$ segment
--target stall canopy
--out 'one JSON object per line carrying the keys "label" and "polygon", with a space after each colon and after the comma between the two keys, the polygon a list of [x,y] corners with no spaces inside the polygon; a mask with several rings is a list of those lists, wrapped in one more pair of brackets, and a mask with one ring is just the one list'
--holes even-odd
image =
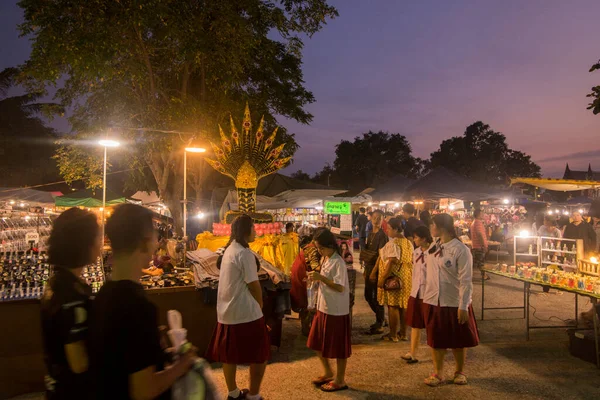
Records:
{"label": "stall canopy", "polygon": [[153,191],[149,193],[141,191],[137,191],[132,197],[133,200],[136,200],[142,203],[142,205],[149,206],[162,204],[159,197],[156,192]]}
{"label": "stall canopy", "polygon": [[399,174],[389,180],[370,193],[374,201],[395,201],[402,198],[404,192],[409,186],[415,182],[415,181],[404,176]]}
{"label": "stall canopy", "polygon": [[45,205],[53,205],[55,201],[54,199],[57,194],[56,192],[46,192],[33,189],[11,188],[0,188],[0,202],[6,202],[13,201],[24,202],[30,205],[38,206]]}
{"label": "stall canopy", "polygon": [[326,195],[334,195],[346,192],[346,190],[336,188],[297,179],[291,178],[281,174],[276,173],[267,176],[261,179],[258,184],[257,191],[257,195],[264,196],[273,197],[288,191],[306,190],[317,191],[323,191],[329,194]]}
{"label": "stall canopy", "polygon": [[578,191],[592,189],[600,189],[600,182],[596,181],[562,179],[540,178],[523,178],[517,177],[511,179],[511,185],[522,183],[537,187],[540,187],[548,190],[557,191]]}
{"label": "stall canopy", "polygon": [[[97,189],[95,192],[91,189],[87,189],[74,192],[61,196],[57,196],[55,199],[55,205],[59,207],[102,207],[103,201],[103,193],[101,189]],[[108,189],[106,190],[106,205],[109,206],[125,203],[127,200],[124,196],[116,194]]]}
{"label": "stall canopy", "polygon": [[504,194],[493,187],[470,180],[470,179],[443,167],[438,167],[406,188],[402,196],[403,200],[429,199],[433,200],[436,199],[449,198],[460,199],[466,201],[476,201],[504,197]]}

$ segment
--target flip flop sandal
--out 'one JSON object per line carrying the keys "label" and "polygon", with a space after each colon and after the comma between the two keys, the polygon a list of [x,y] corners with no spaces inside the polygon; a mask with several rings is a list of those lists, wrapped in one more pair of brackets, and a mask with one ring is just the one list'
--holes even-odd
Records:
{"label": "flip flop sandal", "polygon": [[407,360],[407,364],[415,364],[419,362],[420,361],[414,358],[409,359],[411,360]]}
{"label": "flip flop sandal", "polygon": [[347,390],[350,388],[346,385],[342,386],[338,386],[338,385],[332,382],[330,382],[326,384],[321,386],[321,390],[324,392],[335,392],[340,391]]}
{"label": "flip flop sandal", "polygon": [[466,375],[462,373],[457,372],[456,374],[455,372],[453,383],[457,385],[467,385],[468,383],[468,381]]}
{"label": "flip flop sandal", "polygon": [[425,379],[424,383],[429,386],[432,387],[437,387],[445,384],[445,381],[440,378],[437,374],[432,374],[432,375]]}
{"label": "flip flop sandal", "polygon": [[406,336],[401,336],[400,339],[402,341],[409,341],[408,337]]}
{"label": "flip flop sandal", "polygon": [[322,376],[321,376],[316,379],[312,381],[312,384],[319,387],[332,381],[333,381],[333,378],[329,378]]}
{"label": "flip flop sandal", "polygon": [[406,353],[405,355],[401,356],[402,359],[406,361],[412,360],[413,358],[411,353]]}
{"label": "flip flop sandal", "polygon": [[386,341],[390,341],[396,343],[400,342],[398,341],[400,340],[396,337],[393,338],[388,335],[385,335],[381,337],[381,340]]}

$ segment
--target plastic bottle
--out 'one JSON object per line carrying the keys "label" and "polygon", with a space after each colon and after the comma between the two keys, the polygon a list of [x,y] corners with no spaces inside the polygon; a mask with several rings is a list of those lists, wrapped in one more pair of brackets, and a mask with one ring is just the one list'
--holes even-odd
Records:
{"label": "plastic bottle", "polygon": [[528,249],[529,253],[529,255],[532,255],[533,253],[533,246],[534,245],[530,244]]}

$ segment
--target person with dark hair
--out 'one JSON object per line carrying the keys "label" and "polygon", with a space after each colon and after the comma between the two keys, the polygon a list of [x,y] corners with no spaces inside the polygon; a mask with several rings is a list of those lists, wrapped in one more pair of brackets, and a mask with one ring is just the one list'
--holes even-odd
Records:
{"label": "person with dark hair", "polygon": [[83,267],[94,263],[101,254],[102,238],[97,218],[93,213],[76,208],[72,208],[62,213],[55,221],[48,242],[49,262],[55,271],[48,282],[41,300],[41,315],[44,358],[48,374],[45,378],[47,400],[64,399],[90,399],[88,369],[89,363],[87,346],[88,330],[88,317],[91,306],[92,290],[81,277]]}
{"label": "person with dark hair", "polygon": [[375,314],[376,318],[375,324],[371,325],[370,330],[365,334],[374,335],[383,333],[383,326],[385,318],[385,309],[379,304],[377,296],[377,273],[375,269],[379,256],[379,252],[385,245],[388,241],[387,235],[381,228],[383,216],[381,211],[377,210],[372,213],[373,232],[368,236],[366,248],[360,254],[360,260],[364,265],[364,270],[365,284],[364,295],[367,302]]}
{"label": "person with dark hair", "polygon": [[[228,399],[243,399],[258,400],[263,398],[259,394],[262,381],[270,355],[270,343],[266,324],[262,310],[263,305],[262,290],[258,276],[257,259],[248,244],[254,241],[256,234],[251,216],[241,214],[233,221],[230,241],[223,255],[220,270],[217,304],[217,325],[207,352],[207,358],[212,361],[223,363],[223,371],[229,392]],[[250,388],[248,393],[238,390],[236,378],[237,366],[250,364]]]}
{"label": "person with dark hair", "polygon": [[298,255],[292,266],[290,295],[292,310],[298,313],[300,318],[302,334],[308,336],[311,326],[314,314],[308,307],[307,286],[307,274],[312,271],[320,271],[321,256],[317,250],[313,241],[314,235],[326,228],[317,228],[311,235],[305,237],[302,244]]}
{"label": "person with dark hair", "polygon": [[425,226],[418,226],[414,232],[414,242],[417,247],[413,253],[413,267],[411,291],[406,313],[406,324],[411,327],[411,347],[410,352],[401,357],[409,364],[417,363],[418,359],[416,358],[420,342],[420,338],[421,330],[425,328],[425,322],[423,300],[422,300],[425,290],[427,268],[426,261],[426,255],[433,241],[429,228]]}
{"label": "person with dark hair", "polygon": [[355,225],[356,232],[358,233],[360,250],[362,251],[366,245],[367,233],[366,228],[369,221],[366,215],[366,210],[364,207],[360,207],[358,217],[356,218]]}
{"label": "person with dark hair", "polygon": [[411,290],[412,270],[412,259],[413,247],[411,242],[402,235],[402,219],[393,217],[388,223],[387,235],[391,240],[380,250],[378,262],[373,273],[378,273],[378,301],[381,306],[387,306],[388,310],[390,333],[383,336],[381,340],[396,342],[400,340],[407,341],[406,332],[406,325],[404,321],[404,311],[407,306]]}
{"label": "person with dark hair", "polygon": [[584,220],[580,212],[577,211],[572,214],[572,222],[566,226],[563,237],[567,239],[583,239],[584,254],[587,256],[587,254],[595,250],[596,240],[596,233],[590,224]]}
{"label": "person with dark hair", "polygon": [[368,242],[368,238],[373,231],[373,224],[372,219],[373,215],[373,211],[368,211],[366,215],[367,215],[367,221],[366,230],[367,240]]}
{"label": "person with dark hair", "polygon": [[293,233],[294,231],[294,223],[290,222],[287,222],[285,226],[286,233]]}
{"label": "person with dark hair", "polygon": [[482,279],[489,280],[490,278],[483,269],[485,264],[485,257],[488,251],[488,240],[484,223],[485,215],[480,208],[476,208],[473,213],[474,219],[470,229],[472,247],[473,267],[480,270]]}
{"label": "person with dark hair", "polygon": [[95,299],[90,324],[90,369],[93,375],[98,399],[139,399],[170,398],[169,390],[174,383],[191,369],[196,360],[194,349],[187,352],[166,369],[166,356],[161,344],[158,326],[157,308],[146,296],[143,288],[139,282],[142,271],[152,259],[157,245],[157,233],[154,229],[151,210],[132,204],[124,204],[116,207],[106,224],[105,231],[111,243],[113,254],[112,280],[104,284]]}
{"label": "person with dark hair", "polygon": [[544,223],[544,221],[546,214],[543,212],[538,212],[535,217],[535,220],[533,224],[532,225],[532,231],[534,232],[538,232],[538,231]]}
{"label": "person with dark hair", "polygon": [[[317,291],[317,310],[307,342],[307,347],[316,351],[324,371],[323,375],[314,380],[313,384],[326,392],[334,392],[348,389],[345,379],[347,360],[351,355],[350,289],[349,281],[346,264],[340,255],[336,238],[329,230],[322,230],[315,235],[314,242],[317,249],[323,258],[320,272],[314,271],[308,274],[309,281]],[[327,359],[336,359],[337,367],[335,376]]]}
{"label": "person with dark hair", "polygon": [[405,237],[412,241],[413,240],[414,230],[419,226],[423,225],[423,223],[415,217],[416,213],[416,209],[414,205],[410,203],[405,203],[402,208],[402,215],[405,221],[404,228],[404,233]]}
{"label": "person with dark hair", "polygon": [[420,220],[423,224],[423,225],[429,229],[429,228],[431,224],[431,213],[426,209],[420,213]]}
{"label": "person with dark hair", "polygon": [[440,239],[427,251],[426,262],[427,267],[425,292],[423,298],[428,345],[432,348],[434,367],[434,373],[424,381],[427,385],[435,387],[445,383],[443,372],[444,358],[448,348],[452,349],[456,363],[456,367],[453,382],[458,385],[467,385],[467,378],[464,372],[466,357],[466,348],[478,346],[479,340],[478,332],[472,306],[473,283],[472,285],[473,262],[471,254],[468,248],[457,238],[453,218],[448,214],[438,214],[433,217],[432,235]]}

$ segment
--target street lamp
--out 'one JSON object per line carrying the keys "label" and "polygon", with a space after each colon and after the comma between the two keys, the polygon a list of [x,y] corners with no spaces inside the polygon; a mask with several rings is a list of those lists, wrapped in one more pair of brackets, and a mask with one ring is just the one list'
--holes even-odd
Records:
{"label": "street lamp", "polygon": [[107,164],[107,148],[111,147],[112,148],[117,147],[121,144],[114,140],[105,139],[98,141],[98,144],[104,147],[104,153],[103,176],[103,201],[101,210],[102,214],[102,239],[104,242],[105,224],[105,220],[106,198],[106,186]]}
{"label": "street lamp", "polygon": [[186,147],[184,153],[184,194],[183,217],[183,237],[187,237],[187,152],[194,153],[202,153],[206,152],[206,149],[201,147]]}

